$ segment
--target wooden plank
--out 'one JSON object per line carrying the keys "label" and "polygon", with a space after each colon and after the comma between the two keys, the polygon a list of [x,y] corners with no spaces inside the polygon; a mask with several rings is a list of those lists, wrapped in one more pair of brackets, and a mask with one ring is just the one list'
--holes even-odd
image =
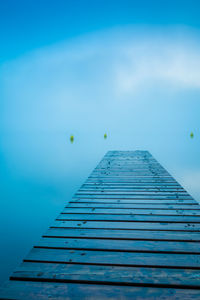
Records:
{"label": "wooden plank", "polygon": [[200,254],[183,254],[151,253],[123,252],[102,251],[84,250],[79,250],[57,249],[53,249],[33,248],[25,259],[24,261],[31,262],[35,261],[38,262],[60,263],[81,264],[109,265],[124,266],[136,266],[165,267],[197,269],[200,270]]}
{"label": "wooden plank", "polygon": [[91,175],[96,174],[104,175],[105,174],[119,174],[129,174],[133,175],[144,174],[157,175],[171,176],[168,171],[164,170],[164,169],[153,166],[151,167],[139,165],[136,165],[135,163],[134,168],[133,166],[129,171],[130,167],[124,165],[126,164],[122,165],[118,169],[114,167],[108,166],[107,167],[94,169]]}
{"label": "wooden plank", "polygon": [[113,174],[109,176],[106,174],[105,173],[103,177],[100,173],[99,175],[95,174],[87,178],[99,179],[103,179],[105,178],[114,179],[123,180],[123,179],[128,181],[129,179],[133,180],[134,179],[139,179],[143,180],[144,179],[155,180],[159,180],[159,179],[163,181],[165,179],[167,181],[169,180],[170,182],[173,181],[171,176],[157,175],[146,175],[142,174],[134,175],[124,175],[122,176],[121,174],[117,175],[117,174],[115,175]]}
{"label": "wooden plank", "polygon": [[121,170],[114,170],[110,167],[111,168],[108,168],[96,171],[96,170],[93,171],[88,178],[97,177],[110,177],[117,176],[124,177],[128,177],[126,176],[134,178],[137,177],[143,177],[144,174],[144,180],[146,176],[151,177],[154,179],[157,177],[158,177],[162,179],[167,179],[171,178],[173,181],[174,179],[168,172],[164,171],[152,170],[154,171],[143,169],[134,170],[130,171],[125,168],[126,167],[121,167]]}
{"label": "wooden plank", "polygon": [[162,170],[166,171],[166,169],[162,167],[159,163],[154,160],[155,161],[147,161],[149,162],[142,161],[138,161],[131,159],[131,161],[129,163],[127,160],[122,162],[121,160],[121,162],[118,160],[112,160],[110,159],[106,161],[103,161],[97,165],[95,169],[93,170],[98,170],[110,168],[113,170],[114,169],[119,169],[124,167],[124,169],[128,169],[133,170],[140,168],[150,170]]}
{"label": "wooden plank", "polygon": [[173,185],[181,187],[180,184],[171,177],[165,178],[161,176],[157,178],[153,177],[154,178],[147,178],[143,176],[138,177],[128,176],[130,177],[118,176],[110,176],[106,175],[108,176],[104,176],[88,177],[84,184],[101,183],[110,183],[111,185],[114,184],[123,184],[121,185],[132,184],[136,185],[139,184],[144,185],[148,184],[147,185],[151,184],[155,186],[156,184],[160,185],[164,185],[168,186]]}
{"label": "wooden plank", "polygon": [[119,200],[113,199],[89,199],[85,198],[83,199],[75,199],[68,202],[71,203],[105,203],[132,204],[156,204],[154,205],[161,204],[165,204],[172,205],[170,204],[180,205],[184,204],[185,205],[195,205],[195,207],[198,203],[194,200],[186,199],[187,200],[175,199],[167,199],[162,200],[152,199],[149,200],[145,199],[123,199]]}
{"label": "wooden plank", "polygon": [[93,170],[93,173],[97,173],[110,172],[121,172],[119,173],[127,172],[131,173],[140,172],[149,172],[153,174],[162,173],[169,175],[170,175],[168,171],[162,167],[150,162],[149,163],[139,162],[139,163],[132,161],[132,163],[128,163],[127,161],[118,165],[110,163],[110,164],[98,166]]}
{"label": "wooden plank", "polygon": [[[119,230],[101,229],[97,229],[75,228],[51,228],[42,236],[45,237],[66,238],[70,237],[77,238],[86,238],[99,239],[101,238],[115,240],[113,239],[128,240],[140,240],[171,241],[181,241],[186,242],[191,241],[199,243],[200,241],[200,237],[199,233],[195,232],[175,231],[165,231],[164,233],[161,231],[150,231],[146,230],[142,232],[142,234],[140,230]],[[197,246],[198,248],[198,243]]]}
{"label": "wooden plank", "polygon": [[151,176],[150,178],[142,176],[136,177],[131,176],[128,178],[120,177],[120,179],[118,175],[118,177],[104,176],[92,176],[92,175],[87,178],[87,181],[102,181],[103,183],[104,179],[106,182],[107,180],[113,182],[111,181],[126,182],[136,182],[134,183],[140,182],[144,182],[157,183],[155,182],[164,183],[174,183],[178,184],[178,182],[172,177],[171,176],[165,177],[159,176],[161,177]]}
{"label": "wooden plank", "polygon": [[111,169],[112,171],[116,169],[120,169],[123,168],[123,170],[134,170],[132,171],[143,169],[149,171],[163,171],[167,172],[167,170],[157,164],[155,164],[155,161],[150,162],[146,163],[142,162],[139,162],[132,160],[132,165],[126,161],[122,162],[121,163],[117,165],[108,161],[107,164],[102,164],[97,166],[94,170],[95,171],[100,171],[106,169]]}
{"label": "wooden plank", "polygon": [[135,183],[131,183],[121,182],[123,183],[115,182],[111,183],[105,182],[100,182],[96,181],[98,182],[85,182],[82,186],[82,188],[90,187],[91,188],[107,188],[113,189],[111,188],[130,189],[140,189],[144,188],[155,189],[166,189],[177,190],[177,191],[181,190],[185,190],[181,185],[170,183],[171,184],[163,183],[162,182],[157,184],[155,183],[147,183],[143,182]]}
{"label": "wooden plank", "polygon": [[109,171],[110,172],[121,172],[119,173],[127,172],[131,173],[140,172],[151,172],[152,174],[163,173],[170,175],[168,171],[165,169],[159,166],[154,163],[147,163],[141,162],[139,163],[132,161],[132,164],[131,164],[126,161],[126,162],[119,164],[120,165],[112,164],[103,165],[96,167],[93,171],[93,173],[101,173]]}
{"label": "wooden plank", "polygon": [[195,253],[200,254],[200,249],[195,242],[180,242],[172,241],[174,242],[166,241],[147,241],[119,240],[97,239],[80,239],[66,238],[68,239],[60,238],[42,238],[35,247],[50,248],[74,249],[91,250],[119,251],[130,252],[147,252],[178,253],[191,253],[189,254]]}
{"label": "wooden plank", "polygon": [[109,195],[126,195],[135,195],[139,194],[139,195],[143,194],[154,195],[165,195],[165,196],[169,195],[169,196],[173,195],[184,196],[189,196],[191,199],[191,197],[187,192],[183,191],[175,191],[177,190],[171,191],[156,190],[144,189],[132,190],[118,189],[112,188],[114,189],[99,189],[96,188],[92,189],[80,189],[78,193],[76,193],[77,195],[82,194],[80,195],[90,194],[97,195],[95,194],[102,195],[102,194]]}
{"label": "wooden plank", "polygon": [[113,163],[109,163],[102,165],[104,164],[97,166],[94,170],[94,172],[99,171],[109,170],[114,171],[118,171],[118,170],[123,172],[124,171],[134,171],[139,170],[156,171],[167,172],[167,170],[157,164],[153,163],[143,164],[145,163],[133,163],[129,164],[126,162],[127,163],[122,163],[119,165],[117,165]]}
{"label": "wooden plank", "polygon": [[171,189],[175,190],[184,189],[180,185],[172,183],[167,184],[163,183],[123,183],[115,182],[111,183],[107,182],[86,182],[86,183],[82,185],[82,187],[103,188],[111,188],[130,189],[136,188],[140,189],[144,188],[165,189]]}
{"label": "wooden plank", "polygon": [[125,285],[146,285],[144,284],[155,286],[162,285],[168,287],[175,287],[200,288],[200,276],[198,270],[187,270],[158,268],[144,268],[132,267],[104,266],[104,267],[96,265],[77,265],[63,264],[33,263],[25,262],[16,270],[12,276],[12,278],[18,279],[27,278],[31,280],[54,280],[62,282],[74,281],[96,283],[105,283]]}
{"label": "wooden plank", "polygon": [[142,294],[142,299],[155,300],[155,299],[164,300],[168,299],[173,300],[193,299],[197,300],[199,296],[199,290],[193,289],[185,289],[156,287],[156,288],[141,286],[126,286],[99,284],[92,284],[84,283],[86,284],[74,283],[62,283],[23,281],[11,281],[6,284],[0,294],[1,299],[30,300],[44,300],[48,299],[67,300],[75,299],[76,300],[80,299],[83,300],[94,300],[94,296],[96,300],[113,300],[132,299],[141,300],[141,296]]}
{"label": "wooden plank", "polygon": [[123,164],[123,165],[116,167],[108,165],[106,166],[108,167],[98,167],[93,170],[93,175],[94,173],[98,173],[100,174],[105,172],[118,173],[137,173],[144,172],[156,174],[159,173],[164,174],[162,173],[169,175],[169,172],[162,168],[154,165],[151,166],[142,164],[134,164],[134,167],[128,166],[125,165],[127,164]]}
{"label": "wooden plank", "polygon": [[165,181],[161,179],[160,180],[156,180],[134,179],[131,180],[130,178],[129,180],[121,179],[119,180],[118,178],[114,179],[108,178],[97,178],[91,179],[93,178],[88,178],[85,182],[85,184],[108,184],[113,185],[117,184],[128,185],[138,185],[136,184],[145,185],[152,185],[157,186],[155,185],[162,186],[181,186],[174,180]]}
{"label": "wooden plank", "polygon": [[110,214],[112,215],[106,214],[87,214],[81,213],[77,214],[69,213],[70,214],[65,213],[61,213],[57,218],[57,220],[84,220],[109,221],[118,222],[122,221],[135,222],[156,222],[161,223],[159,222],[180,223],[200,223],[200,216],[187,216],[177,215],[173,216],[167,215],[163,216],[157,215],[124,215]]}
{"label": "wooden plank", "polygon": [[187,216],[192,215],[200,216],[200,211],[198,210],[184,210],[180,208],[181,209],[174,210],[168,209],[163,210],[157,209],[113,209],[105,208],[107,209],[97,208],[70,208],[68,207],[63,210],[63,213],[82,213],[101,214],[103,213],[108,214],[120,214],[147,215],[183,215]]}
{"label": "wooden plank", "polygon": [[125,209],[164,209],[162,210],[168,209],[177,210],[175,209],[194,210],[200,210],[200,205],[196,204],[190,205],[181,204],[183,205],[169,204],[150,204],[144,203],[132,204],[130,203],[126,204],[118,202],[116,203],[97,203],[93,202],[89,203],[83,203],[79,202],[73,203],[70,202],[66,207],[67,209],[68,207],[71,208],[73,207],[78,208],[76,207],[83,208],[81,207],[86,208],[106,208]]}
{"label": "wooden plank", "polygon": [[115,168],[111,166],[110,167],[108,166],[109,167],[94,169],[94,170],[90,176],[96,175],[98,176],[100,175],[105,176],[105,174],[111,176],[116,174],[119,175],[119,174],[123,176],[124,175],[130,175],[132,176],[137,175],[142,175],[159,176],[171,177],[171,176],[166,170],[155,168],[154,167],[150,169],[147,167],[148,168],[142,167],[136,167],[133,169],[127,168],[124,166],[120,166],[120,168]]}
{"label": "wooden plank", "polygon": [[185,199],[192,200],[193,198],[189,196],[184,196],[179,195],[175,196],[176,195],[171,196],[167,196],[163,195],[162,196],[156,195],[135,195],[137,196],[131,195],[95,195],[91,194],[91,195],[88,194],[84,195],[80,195],[74,194],[76,195],[72,198],[75,199],[88,199],[86,198],[95,199],[155,199],[159,200],[168,199],[166,200],[173,199]]}
{"label": "wooden plank", "polygon": [[96,186],[92,187],[83,187],[78,191],[81,192],[97,192],[112,193],[112,192],[116,193],[118,192],[127,194],[128,193],[144,192],[157,193],[167,193],[172,194],[170,193],[181,194],[185,194],[190,195],[185,191],[180,189],[162,188],[139,187],[138,188],[126,187],[109,187]]}
{"label": "wooden plank", "polygon": [[181,192],[183,193],[177,192],[171,192],[153,191],[146,190],[132,191],[120,191],[110,190],[112,191],[100,190],[101,191],[96,190],[92,191],[88,190],[79,190],[76,194],[77,196],[82,195],[92,195],[95,197],[96,195],[107,196],[113,195],[130,196],[135,196],[139,195],[150,196],[163,196],[167,197],[174,196],[177,198],[178,197],[187,197],[191,198],[191,196],[186,192]]}
{"label": "wooden plank", "polygon": [[71,221],[65,220],[67,221],[62,221],[56,220],[51,227],[52,228],[60,228],[58,227],[67,228],[72,228],[79,227],[83,228],[104,229],[110,229],[117,230],[121,229],[140,230],[147,230],[168,231],[183,231],[192,232],[190,231],[200,232],[200,224],[190,223],[168,223],[164,222],[160,223],[142,222],[122,222],[100,221]]}
{"label": "wooden plank", "polygon": [[157,192],[158,193],[143,192],[127,193],[113,193],[115,192],[109,193],[101,193],[95,192],[97,193],[77,193],[76,192],[75,197],[83,198],[84,197],[97,198],[101,198],[102,197],[106,199],[107,198],[127,198],[140,199],[144,198],[151,199],[189,199],[194,199],[189,195],[187,194],[171,193],[170,194]]}
{"label": "wooden plank", "polygon": [[84,182],[87,184],[112,184],[110,185],[117,184],[127,184],[125,185],[139,184],[143,185],[144,184],[161,185],[165,185],[167,186],[172,185],[176,186],[179,184],[174,180],[172,179],[167,181],[162,179],[162,178],[158,180],[145,180],[144,178],[142,179],[121,179],[118,178],[114,179],[106,177],[104,178],[89,178]]}
{"label": "wooden plank", "polygon": [[120,160],[120,158],[116,159],[108,158],[107,160],[105,156],[104,155],[104,159],[97,165],[95,169],[111,167],[114,168],[114,167],[118,168],[122,167],[129,168],[139,167],[144,168],[160,168],[165,170],[166,169],[154,159],[155,160],[148,160],[148,162],[143,160],[144,161],[139,161],[132,158],[131,160]]}
{"label": "wooden plank", "polygon": [[171,176],[166,172],[159,172],[153,171],[155,172],[149,171],[136,170],[131,172],[125,171],[120,171],[116,172],[109,169],[110,170],[100,171],[93,171],[91,177],[101,176],[116,177],[126,177],[124,178],[131,177],[150,177],[148,178],[154,177],[152,178],[158,177],[162,177],[171,178]]}
{"label": "wooden plank", "polygon": [[172,193],[170,192],[177,193],[187,193],[184,189],[180,188],[161,188],[155,187],[157,188],[145,187],[134,187],[136,188],[130,187],[108,187],[96,186],[92,187],[90,186],[88,187],[87,185],[78,190],[81,192],[91,191],[91,192],[95,191],[100,192],[121,192],[138,192],[142,191],[151,192],[165,192]]}

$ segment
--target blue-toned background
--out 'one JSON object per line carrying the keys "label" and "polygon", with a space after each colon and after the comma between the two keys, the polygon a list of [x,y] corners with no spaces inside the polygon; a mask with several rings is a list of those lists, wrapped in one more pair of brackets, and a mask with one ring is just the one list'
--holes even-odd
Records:
{"label": "blue-toned background", "polygon": [[[200,197],[200,118],[200,36],[199,1],[193,1],[122,1],[91,1],[87,0],[65,1],[13,1],[0,1],[0,36],[1,40],[0,55],[0,188],[0,234],[1,238],[0,257],[0,281],[4,281],[45,231],[103,156],[109,150],[129,150],[142,149],[149,150],[160,163],[199,201]],[[69,136],[74,134],[74,143],[70,144]],[[190,138],[190,132],[194,132],[194,137]],[[104,133],[109,137],[104,139]]]}

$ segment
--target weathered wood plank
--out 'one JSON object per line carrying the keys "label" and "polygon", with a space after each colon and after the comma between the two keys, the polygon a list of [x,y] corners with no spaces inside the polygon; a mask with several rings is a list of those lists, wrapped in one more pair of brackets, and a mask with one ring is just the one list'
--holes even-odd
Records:
{"label": "weathered wood plank", "polygon": [[143,215],[183,215],[187,216],[192,215],[200,216],[200,211],[198,210],[184,210],[180,208],[181,209],[174,210],[168,209],[163,210],[157,209],[115,209],[103,208],[105,209],[99,208],[70,208],[68,207],[63,210],[63,213],[86,213],[99,214],[97,213],[103,214],[101,213],[110,214],[124,214]]}
{"label": "weathered wood plank", "polygon": [[123,174],[128,175],[126,174],[132,175],[139,174],[139,175],[143,174],[148,175],[163,175],[170,176],[170,175],[167,171],[160,168],[154,167],[152,169],[141,167],[136,167],[131,169],[124,166],[119,167],[121,168],[108,167],[95,169],[94,170],[92,174],[100,174],[104,175],[104,174],[108,175],[115,174]]}
{"label": "weathered wood plank", "polygon": [[76,193],[76,195],[99,195],[120,195],[125,196],[133,195],[135,196],[140,195],[163,196],[168,196],[183,197],[181,196],[188,198],[188,196],[191,200],[191,196],[189,195],[185,192],[179,192],[175,191],[171,192],[165,192],[157,190],[158,191],[142,190],[134,191],[116,190],[115,189],[111,190],[98,189],[94,189],[94,191],[90,190],[85,190],[83,189]]}
{"label": "weathered wood plank", "polygon": [[143,179],[135,180],[126,180],[120,179],[122,180],[116,179],[111,179],[107,178],[101,179],[103,178],[89,179],[89,178],[84,182],[87,184],[100,184],[121,185],[136,185],[138,184],[143,185],[162,186],[176,186],[174,187],[180,186],[176,181],[172,181],[154,180],[141,180]]}
{"label": "weathered wood plank", "polygon": [[150,186],[152,185],[154,187],[158,186],[163,186],[175,188],[178,187],[182,187],[178,182],[173,179],[173,181],[172,182],[166,181],[161,180],[163,179],[157,180],[135,180],[130,181],[122,180],[123,181],[115,180],[109,180],[109,178],[101,179],[93,180],[95,179],[89,179],[89,178],[83,183],[86,185],[95,185],[93,184],[100,185],[108,185],[113,186],[117,185],[124,186]]}
{"label": "weathered wood plank", "polygon": [[183,231],[192,232],[190,231],[200,232],[200,224],[190,223],[168,223],[164,222],[160,223],[142,222],[121,222],[97,221],[62,221],[56,220],[51,227],[52,228],[60,227],[65,228],[74,228],[79,226],[79,227],[83,228],[106,229],[106,228],[116,230],[120,229],[141,230],[147,230],[168,231]]}
{"label": "weathered wood plank", "polygon": [[[164,240],[169,241],[182,241],[188,242],[186,241],[200,242],[200,237],[199,233],[194,232],[166,231],[164,233],[161,231],[150,231],[146,230],[142,232],[142,234],[140,230],[119,230],[101,229],[97,229],[75,228],[51,228],[42,236],[45,237],[66,238],[70,237],[77,238],[91,238],[96,239],[94,238],[113,239],[127,240],[125,239],[134,240],[153,240],[160,241]],[[198,248],[198,243],[197,246]]]}
{"label": "weathered wood plank", "polygon": [[161,172],[141,171],[138,170],[130,172],[123,171],[125,172],[115,172],[109,169],[110,170],[101,171],[97,171],[92,173],[91,177],[101,176],[116,177],[126,177],[124,178],[133,177],[150,177],[148,178],[154,177],[152,178],[158,177],[158,178],[162,177],[167,178],[171,178],[171,176],[166,172]]}
{"label": "weathered wood plank", "polygon": [[[140,163],[140,164],[133,163],[131,164],[133,165],[125,163],[120,165],[108,164],[107,165],[98,167],[93,170],[92,174],[99,174],[107,172],[114,173],[141,173],[139,172],[146,173],[150,173],[154,175],[157,174],[166,174],[169,176],[170,176],[169,172],[162,168],[155,165],[155,164],[150,166],[147,164]],[[134,164],[134,168],[133,166]]]}
{"label": "weathered wood plank", "polygon": [[129,181],[129,179],[131,180],[138,179],[145,180],[143,179],[156,180],[162,180],[171,181],[169,182],[173,181],[171,177],[172,176],[156,175],[141,175],[143,174],[136,176],[138,175],[131,176],[133,175],[123,175],[123,176],[119,174],[120,175],[115,175],[109,176],[106,174],[103,175],[105,176],[94,174],[87,178],[98,179],[103,179],[105,178],[112,179],[116,180],[115,179],[121,180],[120,181],[124,179],[125,180]]}
{"label": "weathered wood plank", "polygon": [[122,173],[127,172],[131,173],[140,172],[152,172],[153,174],[158,173],[164,173],[169,175],[169,172],[163,168],[154,165],[150,166],[151,165],[138,164],[137,165],[135,162],[134,167],[128,166],[125,164],[120,165],[122,166],[118,166],[108,165],[104,167],[98,167],[93,170],[93,173],[102,173],[106,171],[113,172],[118,172]]}
{"label": "weathered wood plank", "polygon": [[181,205],[171,204],[145,204],[147,203],[139,204],[132,204],[130,203],[126,204],[118,202],[119,203],[97,203],[93,202],[89,203],[83,203],[79,202],[73,203],[70,202],[65,208],[70,207],[70,208],[74,207],[78,208],[76,207],[83,208],[81,207],[87,208],[85,207],[96,208],[108,208],[127,209],[164,209],[162,210],[168,209],[177,210],[175,209],[194,210],[200,210],[200,205],[196,204],[197,205],[187,205],[183,204],[180,206]]}
{"label": "weathered wood plank", "polygon": [[120,240],[98,239],[78,239],[69,238],[65,239],[59,238],[42,238],[36,245],[35,247],[52,248],[75,249],[94,250],[121,251],[128,252],[126,251],[139,252],[158,252],[167,253],[171,252],[176,253],[195,253],[200,254],[200,249],[195,242],[180,242],[172,241],[174,242],[166,241],[146,241]]}
{"label": "weathered wood plank", "polygon": [[126,192],[124,193],[131,192],[139,192],[143,191],[148,192],[163,192],[172,193],[170,192],[177,193],[181,193],[185,194],[187,193],[184,189],[180,188],[161,188],[155,187],[157,188],[147,187],[125,187],[114,187],[108,186],[110,187],[95,186],[93,187],[85,185],[78,191],[83,192],[91,192],[95,191],[100,192]]}
{"label": "weathered wood plank", "polygon": [[143,177],[144,176],[135,177],[131,176],[128,178],[120,177],[122,178],[117,177],[105,176],[89,176],[87,179],[87,181],[96,181],[100,182],[107,181],[107,180],[112,182],[116,181],[121,182],[131,182],[129,183],[136,182],[134,183],[140,182],[144,182],[157,183],[155,182],[164,183],[174,183],[178,184],[178,183],[174,178],[169,176],[167,177],[157,177],[159,176]]}
{"label": "weathered wood plank", "polygon": [[12,278],[18,279],[23,278],[27,278],[31,280],[42,280],[67,281],[65,282],[75,281],[95,283],[98,282],[102,283],[119,284],[134,285],[139,284],[156,286],[161,285],[169,287],[182,287],[182,286],[190,288],[200,288],[200,275],[198,270],[188,270],[157,268],[145,268],[131,267],[127,268],[123,267],[111,266],[81,265],[59,264],[37,263],[33,263],[25,262],[16,270],[12,276]]}
{"label": "weathered wood plank", "polygon": [[161,190],[168,191],[166,190],[182,191],[180,190],[185,191],[181,186],[176,184],[171,183],[167,183],[159,182],[161,183],[151,182],[131,182],[107,181],[100,181],[96,180],[98,181],[86,181],[84,185],[82,185],[83,190],[84,189],[88,188],[89,189],[111,189],[111,190],[115,189],[130,190],[139,190],[151,189],[157,191]]}
{"label": "weathered wood plank", "polygon": [[156,199],[160,200],[165,199],[187,199],[191,200],[193,199],[191,196],[187,195],[178,194],[170,195],[166,196],[165,194],[161,194],[161,196],[159,193],[152,195],[154,194],[144,193],[139,193],[137,194],[135,193],[131,195],[117,194],[107,194],[103,193],[99,194],[95,193],[97,194],[90,193],[92,194],[78,194],[77,192],[73,198],[73,199],[77,198],[81,199],[88,198],[96,199],[94,198],[111,199]]}
{"label": "weathered wood plank", "polygon": [[87,214],[81,213],[77,214],[69,213],[70,214],[65,213],[61,213],[57,218],[57,220],[94,220],[99,221],[97,220],[104,221],[114,221],[118,222],[122,221],[135,222],[156,222],[161,223],[159,222],[178,223],[199,223],[200,225],[200,216],[185,216],[179,215],[173,216],[167,215],[163,216],[157,215],[131,215],[103,214]]}
{"label": "weathered wood plank", "polygon": [[127,162],[119,165],[118,165],[111,163],[106,165],[100,165],[95,168],[93,172],[108,170],[112,171],[112,172],[117,171],[128,172],[126,171],[132,172],[143,170],[147,171],[166,172],[168,173],[169,172],[157,164],[150,163],[146,164],[142,163],[136,163],[128,164]]}
{"label": "weathered wood plank", "polygon": [[73,200],[80,199],[109,199],[124,200],[128,199],[137,200],[143,200],[141,199],[148,200],[176,200],[174,199],[181,200],[193,200],[193,198],[189,196],[169,196],[170,197],[162,196],[143,195],[132,196],[126,195],[122,196],[124,195],[78,195],[74,194],[76,195],[72,198]]}
{"label": "weathered wood plank", "polygon": [[191,203],[200,204],[197,202],[192,198],[178,198],[172,197],[168,198],[160,197],[145,196],[129,197],[104,197],[93,197],[81,196],[77,197],[74,196],[70,202],[81,201],[87,202],[84,200],[95,201],[103,200],[104,202],[113,201],[119,202],[124,201],[139,201],[141,204],[143,201],[150,200],[150,201],[152,200],[158,203],[158,200],[161,204],[167,202],[172,203],[171,200],[179,202],[185,202],[189,201]]}
{"label": "weathered wood plank", "polygon": [[68,202],[71,203],[116,203],[121,204],[119,203],[126,204],[153,204],[157,205],[158,204],[163,204],[172,205],[170,204],[180,205],[184,204],[185,205],[195,205],[199,204],[194,200],[186,199],[187,200],[177,199],[167,199],[161,200],[153,199],[124,199],[119,200],[113,199],[89,199],[86,198],[82,199],[75,199]]}
{"label": "weathered wood plank", "polygon": [[197,300],[199,296],[199,290],[193,289],[164,288],[160,287],[161,288],[156,287],[156,288],[141,286],[124,286],[114,285],[92,284],[84,283],[86,284],[74,283],[62,283],[22,281],[12,281],[5,285],[3,290],[0,293],[0,299],[31,300],[37,300],[39,299],[44,300],[48,299],[57,300],[69,300],[73,299],[78,300],[78,299],[85,300],[99,300],[134,299],[139,300],[144,299],[153,300],[157,299],[162,300],[181,300],[185,299],[189,300],[193,299]]}
{"label": "weathered wood plank", "polygon": [[130,179],[129,180],[123,179],[119,180],[118,178],[116,179],[104,178],[97,178],[91,179],[93,178],[89,178],[84,182],[87,184],[102,184],[119,185],[117,184],[126,185],[138,185],[136,184],[145,185],[152,185],[157,186],[155,185],[162,186],[180,186],[180,184],[174,180],[166,181],[162,180],[162,178],[158,180],[154,180],[136,179],[138,180]]}
{"label": "weathered wood plank", "polygon": [[200,254],[183,254],[151,253],[123,252],[102,251],[84,250],[79,250],[57,249],[53,249],[33,248],[25,259],[24,261],[31,262],[35,261],[38,262],[62,263],[81,264],[109,265],[124,266],[141,266],[148,267],[146,266],[157,267],[164,267],[171,268],[169,267],[179,268],[200,269]]}
{"label": "weathered wood plank", "polygon": [[95,197],[96,195],[107,196],[113,195],[132,196],[142,195],[149,196],[163,196],[168,197],[172,196],[179,197],[187,197],[191,198],[191,196],[186,192],[171,192],[153,191],[146,190],[132,191],[117,191],[113,190],[109,191],[103,190],[92,190],[94,191],[88,190],[79,190],[76,194],[77,196],[82,195],[92,195]]}

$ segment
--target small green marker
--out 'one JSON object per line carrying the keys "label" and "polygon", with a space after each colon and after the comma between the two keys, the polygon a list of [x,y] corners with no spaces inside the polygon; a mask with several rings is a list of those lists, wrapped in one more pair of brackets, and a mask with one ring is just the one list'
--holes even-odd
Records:
{"label": "small green marker", "polygon": [[190,135],[191,138],[195,137],[194,136],[193,132],[191,132]]}
{"label": "small green marker", "polygon": [[107,139],[107,134],[105,133],[104,135],[104,139]]}
{"label": "small green marker", "polygon": [[70,137],[70,142],[73,143],[74,141],[74,136],[72,134]]}

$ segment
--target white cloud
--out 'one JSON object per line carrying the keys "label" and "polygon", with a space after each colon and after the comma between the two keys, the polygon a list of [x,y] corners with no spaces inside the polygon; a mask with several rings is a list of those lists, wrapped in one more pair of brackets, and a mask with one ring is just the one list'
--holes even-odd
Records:
{"label": "white cloud", "polygon": [[122,112],[125,101],[131,101],[135,111],[138,104],[136,99],[140,100],[144,98],[152,99],[152,91],[161,91],[164,95],[190,89],[200,90],[200,39],[192,31],[179,28],[161,29],[157,31],[155,29],[149,30],[145,28],[119,28],[86,36],[64,43],[38,50],[10,63],[5,64],[1,70],[3,93],[2,100],[4,108],[2,118],[4,126],[19,127],[32,126],[42,128],[61,128],[67,125],[68,120],[71,126],[75,126],[77,119],[82,120],[85,113],[91,122],[101,122],[100,116],[104,113],[104,120],[108,119],[117,99],[124,101],[118,108],[118,112]]}
{"label": "white cloud", "polygon": [[200,46],[195,47],[185,40],[181,41],[175,41],[168,38],[161,38],[152,36],[152,40],[143,40],[135,41],[137,47],[132,46],[128,46],[123,56],[126,58],[126,63],[123,62],[119,64],[116,70],[119,91],[124,92],[130,92],[134,93],[137,89],[142,89],[146,86],[157,83],[161,84],[162,83],[166,84],[172,88],[200,88]]}

